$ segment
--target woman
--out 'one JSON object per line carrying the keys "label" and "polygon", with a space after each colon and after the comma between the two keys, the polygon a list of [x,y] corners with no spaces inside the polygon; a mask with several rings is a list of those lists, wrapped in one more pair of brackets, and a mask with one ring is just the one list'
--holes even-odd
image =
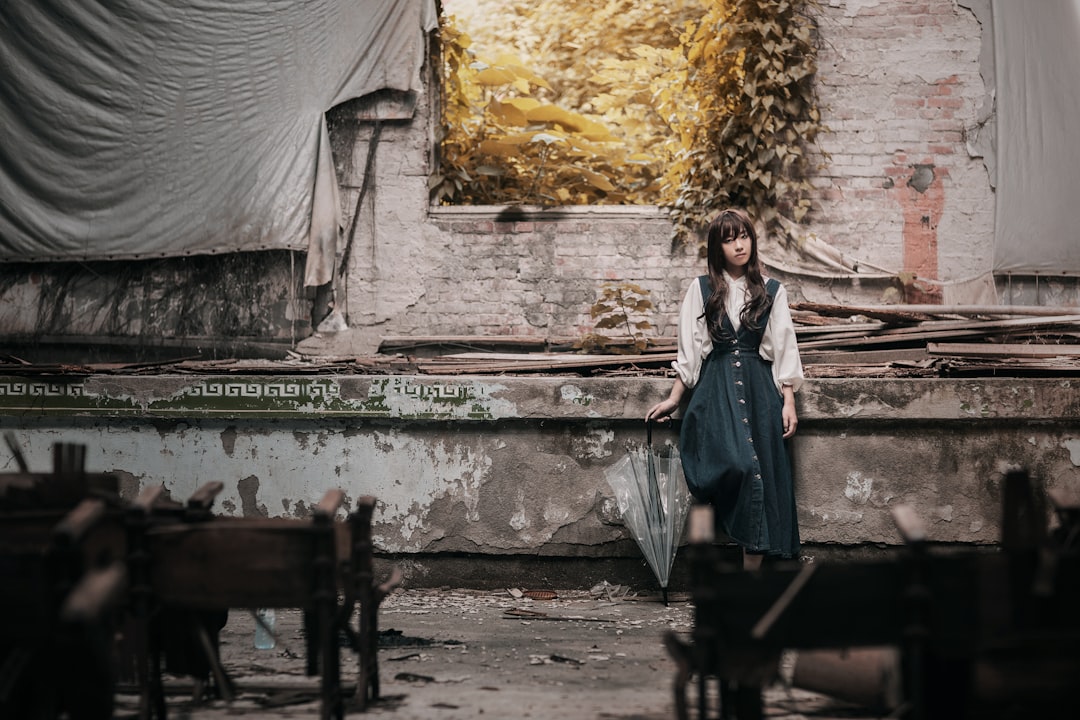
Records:
{"label": "woman", "polygon": [[708,273],[689,284],[680,312],[677,360],[672,364],[678,375],[668,398],[650,408],[645,420],[666,421],[679,406],[687,390],[693,390],[681,423],[680,450],[687,483],[696,500],[714,505],[718,527],[743,548],[743,568],[758,569],[765,555],[794,557],[799,551],[799,537],[791,473],[785,442],[797,429],[794,395],[804,378],[785,289],[777,280],[764,280],[759,259],[756,232],[748,215],[740,209],[727,209],[710,222],[707,232]]}

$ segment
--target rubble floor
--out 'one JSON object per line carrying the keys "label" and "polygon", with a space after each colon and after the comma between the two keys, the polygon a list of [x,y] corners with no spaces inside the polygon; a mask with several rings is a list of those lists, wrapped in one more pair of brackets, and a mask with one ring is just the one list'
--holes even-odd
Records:
{"label": "rubble floor", "polygon": [[[686,596],[673,595],[666,606],[659,596],[641,596],[622,586],[603,583],[589,591],[555,592],[556,599],[520,587],[491,592],[450,589],[412,589],[395,591],[383,603],[378,617],[381,640],[379,653],[380,699],[369,708],[365,716],[410,720],[435,720],[527,718],[570,720],[658,720],[675,718],[673,683],[676,668],[663,645],[664,634],[672,630],[688,641],[693,608]],[[276,610],[276,646],[269,650],[254,649],[255,620],[248,611],[232,611],[220,637],[223,663],[238,692],[231,702],[216,699],[194,702],[191,678],[166,677],[169,719],[214,720],[237,717],[268,718],[319,718],[318,680],[304,675],[304,638],[299,610]],[[778,683],[765,691],[766,716],[771,719],[877,718],[839,701]],[[350,650],[342,649],[342,680],[348,696],[355,690],[356,659]],[[135,717],[138,697],[122,693],[117,696],[116,718]],[[351,708],[348,717],[365,715]]]}

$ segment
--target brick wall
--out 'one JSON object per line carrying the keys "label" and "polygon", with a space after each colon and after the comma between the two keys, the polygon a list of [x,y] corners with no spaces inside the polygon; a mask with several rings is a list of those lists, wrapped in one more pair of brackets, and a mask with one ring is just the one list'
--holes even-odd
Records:
{"label": "brick wall", "polygon": [[830,157],[824,160],[816,182],[820,196],[819,211],[811,220],[816,231],[845,252],[883,267],[952,282],[988,271],[992,265],[994,203],[990,176],[982,159],[969,153],[966,141],[976,133],[988,92],[980,59],[985,37],[974,11],[949,0],[927,0],[923,2],[832,0],[824,4],[819,26],[823,40],[817,80],[824,122],[829,128],[821,144]]}
{"label": "brick wall", "polygon": [[[819,25],[822,39],[818,82],[824,125],[815,207],[807,230],[863,265],[894,273],[907,270],[948,282],[988,272],[993,250],[993,193],[985,162],[968,151],[966,140],[977,125],[988,89],[981,74],[983,30],[973,11],[950,0],[903,2],[899,0],[829,0],[822,3]],[[606,280],[632,281],[648,289],[657,308],[652,319],[661,334],[674,334],[672,323],[687,282],[703,268],[694,248],[673,248],[669,221],[658,208],[566,208],[523,214],[515,220],[500,222],[500,208],[427,208],[410,195],[426,185],[435,127],[419,122],[399,132],[393,151],[407,159],[380,165],[374,225],[361,224],[346,292],[350,323],[378,335],[454,334],[555,336],[576,335],[593,328],[589,310]],[[809,272],[771,272],[787,284],[793,297],[825,302],[878,302],[895,282],[889,279],[843,279],[812,261]],[[354,147],[344,183],[358,188],[366,145],[361,139]],[[909,301],[941,301],[941,288],[929,285],[926,297],[908,297]],[[355,189],[343,200],[349,213],[355,200]],[[432,119],[434,109],[425,101],[420,110]],[[787,253],[785,269],[802,260]],[[785,254],[765,247],[765,256]]]}
{"label": "brick wall", "polygon": [[537,336],[563,336],[589,333],[594,326],[589,312],[606,282],[631,282],[646,288],[659,311],[650,319],[662,335],[668,330],[671,308],[677,308],[687,278],[699,271],[696,247],[672,248],[670,224],[664,212],[654,208],[570,208],[529,213],[519,221],[501,222],[485,213],[466,208],[441,208],[432,212],[433,224],[452,237],[454,250],[443,267],[433,269],[427,279],[428,301],[408,314],[417,329],[424,326],[443,327],[447,333],[514,334]]}

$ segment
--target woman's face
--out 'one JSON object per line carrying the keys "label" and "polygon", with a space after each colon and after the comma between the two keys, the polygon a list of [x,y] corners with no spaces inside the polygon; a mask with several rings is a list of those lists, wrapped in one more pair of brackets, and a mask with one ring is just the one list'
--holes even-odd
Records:
{"label": "woman's face", "polygon": [[751,238],[743,228],[735,237],[729,237],[722,242],[725,270],[733,277],[738,278],[744,274],[751,255],[752,245]]}

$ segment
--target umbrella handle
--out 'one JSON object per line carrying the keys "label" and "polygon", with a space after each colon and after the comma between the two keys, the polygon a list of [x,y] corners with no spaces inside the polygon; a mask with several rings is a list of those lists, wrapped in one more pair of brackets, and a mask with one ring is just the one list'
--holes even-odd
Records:
{"label": "umbrella handle", "polygon": [[651,449],[652,445],[652,429],[653,423],[651,418],[646,420],[647,432],[647,444]]}

